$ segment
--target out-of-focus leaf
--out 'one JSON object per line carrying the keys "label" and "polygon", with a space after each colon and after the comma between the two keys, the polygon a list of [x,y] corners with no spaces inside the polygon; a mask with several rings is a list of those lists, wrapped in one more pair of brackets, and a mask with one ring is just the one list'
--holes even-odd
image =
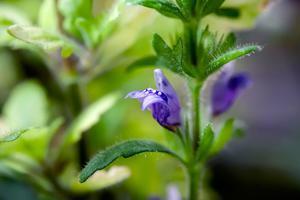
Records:
{"label": "out-of-focus leaf", "polygon": [[199,17],[203,17],[211,13],[212,13],[218,9],[223,4],[225,0],[208,0],[210,1],[204,0],[198,0],[197,3],[196,10],[197,14]]}
{"label": "out-of-focus leaf", "polygon": [[213,60],[210,62],[206,70],[206,75],[212,74],[213,73],[218,70],[223,66],[229,62],[253,53],[258,50],[261,50],[261,47],[257,45],[249,45],[243,47],[230,50],[218,56]]}
{"label": "out-of-focus leaf", "polygon": [[137,60],[128,66],[127,70],[130,71],[140,68],[145,67],[154,67],[159,66],[159,64],[158,60],[156,56],[147,56],[149,57],[145,57]]}
{"label": "out-of-focus leaf", "polygon": [[184,17],[178,7],[173,3],[167,0],[127,0],[128,3],[135,4],[142,5],[142,6],[154,9],[163,15],[168,16],[166,17],[178,18],[184,20]]}
{"label": "out-of-focus leaf", "polygon": [[130,175],[130,171],[127,167],[121,166],[114,166],[107,170],[101,170],[94,173],[86,182],[82,183],[78,183],[78,178],[74,176],[74,179],[72,179],[70,189],[75,193],[86,193],[95,191],[103,189],[112,186],[121,182],[128,178]]}
{"label": "out-of-focus leaf", "polygon": [[49,107],[47,98],[46,93],[42,86],[35,81],[27,81],[17,85],[11,93],[8,99],[3,108],[3,116],[5,121],[10,129],[16,129],[32,127],[44,126],[48,122],[49,116]]}
{"label": "out-of-focus leaf", "polygon": [[59,3],[59,9],[62,14],[64,17],[63,26],[64,24],[64,29],[75,36],[80,37],[80,33],[77,28],[76,23],[76,19],[80,18],[91,19],[92,17],[92,0],[60,0]]}
{"label": "out-of-focus leaf", "polygon": [[18,24],[29,25],[30,23],[29,19],[27,19],[26,15],[20,10],[12,6],[5,4],[0,3],[0,28],[3,27],[9,26],[14,24]]}
{"label": "out-of-focus leaf", "polygon": [[19,129],[21,130],[12,131],[5,133],[1,133],[0,136],[0,143],[5,142],[9,142],[13,141],[17,139],[23,134],[30,131],[32,129]]}
{"label": "out-of-focus leaf", "polygon": [[53,122],[48,126],[43,127],[39,128],[30,128],[21,132],[14,132],[2,133],[0,147],[0,156],[6,157],[11,156],[18,154],[29,157],[36,160],[41,161],[45,158],[46,152],[47,154],[49,144],[54,134],[62,124],[62,120],[63,119],[59,118]]}
{"label": "out-of-focus leaf", "polygon": [[56,13],[56,9],[55,0],[44,0],[40,8],[39,12],[38,23],[39,27],[43,28],[45,30],[52,32],[56,32],[58,27],[58,18]]}
{"label": "out-of-focus leaf", "polygon": [[162,145],[152,141],[142,140],[132,140],[130,141],[126,141],[119,144],[113,146],[105,150],[98,153],[90,160],[86,166],[81,172],[79,178],[81,183],[84,182],[98,170],[100,170],[106,167],[115,160],[120,157],[128,158],[137,154],[147,152],[160,152],[169,154],[173,156],[182,161],[182,159],[174,152]]}
{"label": "out-of-focus leaf", "polygon": [[230,18],[238,18],[240,15],[240,11],[238,9],[234,8],[221,8],[215,11],[215,13],[216,15]]}
{"label": "out-of-focus leaf", "polygon": [[200,161],[204,160],[207,156],[208,155],[213,143],[214,139],[214,132],[212,128],[211,124],[209,124],[204,128],[203,133],[201,137],[199,147],[197,151],[197,160]]}
{"label": "out-of-focus leaf", "polygon": [[115,93],[114,93],[101,98],[92,104],[88,107],[76,118],[67,131],[66,139],[65,140],[65,144],[71,144],[77,142],[81,137],[82,133],[90,128],[98,122],[103,114],[108,110],[116,103],[120,96],[119,94]]}
{"label": "out-of-focus leaf", "polygon": [[225,123],[215,139],[211,150],[210,152],[211,154],[215,154],[221,151],[230,140],[232,139],[234,130],[234,119],[228,119]]}
{"label": "out-of-focus leaf", "polygon": [[10,35],[18,39],[29,43],[37,46],[47,51],[55,50],[62,47],[64,43],[58,36],[48,33],[42,29],[37,27],[31,26],[17,25],[13,25],[7,28],[7,30]]}
{"label": "out-of-focus leaf", "polygon": [[224,33],[230,32],[234,30],[241,30],[248,29],[254,26],[255,23],[257,18],[263,11],[267,4],[268,0],[226,0],[222,6],[221,8],[232,8],[238,10],[239,10],[239,17],[237,18],[232,18],[224,17],[216,15],[210,15],[203,19],[203,23],[205,24],[209,24],[210,26],[213,30],[217,30]]}

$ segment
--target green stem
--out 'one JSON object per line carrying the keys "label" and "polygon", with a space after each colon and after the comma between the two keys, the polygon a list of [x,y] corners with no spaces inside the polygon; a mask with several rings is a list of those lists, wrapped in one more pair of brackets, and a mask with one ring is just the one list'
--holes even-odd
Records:
{"label": "green stem", "polygon": [[193,122],[193,128],[192,137],[194,150],[196,150],[198,146],[199,141],[200,141],[201,123],[201,113],[200,108],[201,110],[200,97],[202,95],[200,95],[202,84],[203,83],[196,82],[192,87],[192,104]]}
{"label": "green stem", "polygon": [[199,200],[199,196],[200,176],[200,167],[196,164],[192,164],[190,168],[188,168],[189,187],[189,196],[188,200]]}
{"label": "green stem", "polygon": [[197,21],[192,20],[191,22],[187,23],[184,24],[184,31],[185,45],[187,52],[188,59],[191,65],[195,66],[196,67],[198,63],[198,61],[197,56],[198,58],[197,51],[198,53],[197,46],[197,35],[198,25]]}

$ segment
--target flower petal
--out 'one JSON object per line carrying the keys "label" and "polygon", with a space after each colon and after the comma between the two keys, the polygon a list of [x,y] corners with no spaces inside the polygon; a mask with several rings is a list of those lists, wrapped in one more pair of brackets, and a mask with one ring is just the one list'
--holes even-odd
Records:
{"label": "flower petal", "polygon": [[156,84],[158,90],[165,94],[168,98],[168,103],[170,111],[170,116],[168,119],[168,121],[169,123],[174,125],[175,124],[179,125],[181,124],[181,120],[180,111],[181,110],[180,105],[179,99],[176,93],[176,92],[170,83],[164,75],[161,69],[155,69],[154,72],[154,76]]}
{"label": "flower petal", "polygon": [[157,95],[153,94],[150,94],[146,97],[145,97],[142,103],[142,110],[149,109],[151,109],[152,104],[156,104],[157,103],[162,104],[168,107],[168,106],[164,99]]}
{"label": "flower petal", "polygon": [[228,87],[233,90],[243,89],[249,86],[251,82],[249,76],[245,73],[239,73],[234,75],[229,79],[228,83]]}
{"label": "flower petal", "polygon": [[224,76],[221,73],[219,78],[216,82],[213,87],[212,94],[212,100],[211,98],[212,105],[213,115],[216,116],[221,114],[225,112],[230,109],[231,105],[232,106],[236,99],[239,95],[241,90],[246,88],[249,85],[250,81],[249,76],[243,73],[238,73],[240,74],[233,74],[232,76],[228,77]]}

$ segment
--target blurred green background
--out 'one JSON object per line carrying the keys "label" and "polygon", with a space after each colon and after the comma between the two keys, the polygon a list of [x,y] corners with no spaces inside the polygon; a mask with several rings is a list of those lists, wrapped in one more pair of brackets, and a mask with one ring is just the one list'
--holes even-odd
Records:
{"label": "blurred green background", "polygon": [[[247,133],[245,137],[235,140],[217,157],[209,162],[208,183],[211,188],[208,192],[212,199],[300,199],[300,160],[298,156],[300,149],[300,95],[299,91],[300,77],[299,61],[300,57],[300,28],[298,20],[300,16],[300,2],[296,0],[285,0],[271,3],[258,19],[254,29],[241,31],[242,26],[249,26],[252,22],[244,21],[233,26],[238,34],[239,43],[257,43],[264,46],[264,50],[250,58],[246,58],[238,62],[238,69],[250,72],[254,85],[242,96],[228,115],[236,116],[247,124]],[[182,193],[185,192],[184,181],[185,176],[177,162],[167,156],[159,154],[139,155],[129,159],[120,159],[113,165],[124,165],[129,167],[131,175],[128,179],[117,185],[101,191],[103,199],[145,199],[156,196],[165,197],[167,185],[176,184]],[[163,143],[174,140],[173,136],[162,129],[152,118],[150,113],[140,111],[138,102],[122,99],[110,110],[106,113],[101,121],[93,127],[86,136],[89,144],[88,149],[90,155],[106,147],[126,139],[135,138],[141,138],[154,139]],[[0,48],[0,98],[1,112],[5,113],[6,102],[12,95],[15,87],[26,80],[34,80],[45,88],[45,94],[49,101],[51,112],[57,113],[55,105],[57,100],[54,84],[45,71],[45,64],[34,52],[12,48],[3,44]],[[107,47],[105,56],[109,56],[120,49],[125,48],[122,52],[125,58],[129,60],[151,53],[151,35],[156,32],[171,38],[179,29],[176,21],[172,22],[147,9],[130,7],[122,13],[127,16],[128,20],[125,24],[132,20],[131,26],[122,27],[124,36],[116,42],[115,46]],[[124,95],[130,91],[154,86],[152,69],[137,70],[129,73],[125,70],[126,64],[118,63],[117,66],[102,76],[89,83],[87,90],[88,100],[92,102],[111,91],[119,91]],[[11,199],[36,199],[41,198],[29,184],[24,181],[21,173],[17,180],[4,173],[0,177],[0,199],[6,200]],[[0,9],[5,9],[4,5],[13,6],[36,23],[42,1],[38,0],[1,0]],[[171,81],[180,92],[185,90],[180,78],[170,73],[166,72]],[[110,3],[103,5],[100,1],[95,1],[94,10],[106,8]],[[220,22],[216,27],[228,29],[227,22]],[[26,98],[19,101],[32,101]],[[30,112],[23,117],[30,117]]]}

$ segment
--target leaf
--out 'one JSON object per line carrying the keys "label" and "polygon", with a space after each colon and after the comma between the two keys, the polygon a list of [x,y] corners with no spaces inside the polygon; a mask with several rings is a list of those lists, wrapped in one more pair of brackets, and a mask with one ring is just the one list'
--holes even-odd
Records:
{"label": "leaf", "polygon": [[159,66],[158,58],[155,56],[147,56],[149,57],[145,57],[137,60],[128,66],[127,69],[128,71],[132,71],[141,67],[154,67]]}
{"label": "leaf", "polygon": [[215,11],[215,13],[216,15],[224,17],[231,18],[233,19],[238,18],[240,17],[240,13],[239,9],[235,8],[221,8]]}
{"label": "leaf", "polygon": [[48,33],[42,29],[38,27],[21,25],[13,25],[7,28],[7,30],[10,35],[18,39],[23,41],[37,46],[41,48],[46,51],[51,51],[56,50],[64,45],[64,43],[58,36]]}
{"label": "leaf", "polygon": [[38,19],[38,25],[45,30],[49,31],[54,32],[58,31],[58,19],[56,9],[55,0],[44,0],[40,7]]}
{"label": "leaf", "polygon": [[81,39],[80,31],[79,31],[75,21],[79,18],[83,18],[88,20],[93,18],[92,13],[92,0],[60,0],[58,4],[59,10],[63,16],[64,17],[63,26],[66,31],[70,33],[74,36]]}
{"label": "leaf", "polygon": [[174,4],[166,0],[128,0],[126,1],[132,4],[142,5],[142,6],[154,9],[163,15],[168,17],[181,19],[185,21],[184,17],[177,6]]}
{"label": "leaf", "polygon": [[34,81],[25,81],[14,88],[5,104],[3,108],[3,116],[4,120],[9,128],[14,129],[19,129],[31,127],[37,127],[46,125],[48,121],[50,113],[49,112],[49,103],[47,99],[46,93],[44,89],[38,82]]}
{"label": "leaf", "polygon": [[85,193],[92,192],[106,188],[112,186],[121,182],[128,178],[130,175],[130,171],[127,167],[121,166],[114,166],[107,170],[103,170],[95,172],[87,181],[83,183],[79,183],[77,178],[75,175],[71,182],[70,189],[75,193]]}
{"label": "leaf", "polygon": [[220,69],[222,66],[232,61],[250,54],[253,53],[258,50],[261,50],[261,47],[256,45],[250,45],[246,46],[227,51],[227,52],[220,55],[210,62],[206,70],[206,75],[209,75]]}
{"label": "leaf", "polygon": [[223,126],[221,130],[217,136],[213,144],[213,146],[210,153],[213,154],[215,154],[221,151],[230,140],[232,139],[234,130],[234,119],[228,119]]}
{"label": "leaf", "polygon": [[90,128],[98,122],[103,114],[108,110],[116,103],[119,98],[119,94],[115,93],[114,93],[101,98],[92,104],[83,111],[74,121],[68,129],[65,141],[66,144],[76,143],[79,139],[80,141],[81,135],[82,133]]}
{"label": "leaf", "polygon": [[176,2],[179,7],[181,11],[184,15],[186,19],[189,19],[191,17],[192,11],[192,2],[189,0],[176,0]]}
{"label": "leaf", "polygon": [[149,152],[160,152],[169,154],[173,156],[182,161],[180,157],[175,153],[169,149],[162,145],[152,141],[142,140],[132,140],[130,141],[126,141],[119,144],[113,146],[105,150],[98,153],[90,160],[86,166],[81,172],[79,178],[81,183],[84,182],[92,175],[98,170],[100,170],[106,167],[115,160],[120,157],[128,158],[140,153]]}
{"label": "leaf", "polygon": [[35,127],[23,129],[16,131],[9,131],[1,133],[0,140],[0,157],[3,156],[5,157],[10,156],[17,154],[21,154],[21,155],[29,157],[38,161],[42,161],[44,160],[51,140],[53,136],[57,131],[60,126],[61,128],[62,122],[62,118],[58,118],[58,119],[53,121],[49,126],[39,127]]}
{"label": "leaf", "polygon": [[198,17],[198,18],[202,18],[214,12],[221,7],[225,0],[198,0],[196,4],[196,13]]}
{"label": "leaf", "polygon": [[214,138],[214,132],[211,124],[209,124],[204,128],[203,132],[203,136],[202,134],[199,147],[197,151],[197,160],[200,161],[204,160],[207,156],[208,155],[213,144]]}
{"label": "leaf", "polygon": [[19,129],[21,130],[9,131],[5,133],[2,132],[0,135],[0,143],[6,142],[10,142],[14,141],[19,138],[22,134],[24,134],[30,131],[32,129]]}
{"label": "leaf", "polygon": [[178,41],[174,48],[174,50],[171,49],[166,43],[158,34],[154,34],[152,44],[154,49],[157,54],[159,61],[157,61],[167,68],[176,73],[182,73],[182,59],[183,49],[181,40]]}
{"label": "leaf", "polygon": [[21,10],[17,8],[7,4],[4,4],[0,3],[0,28],[4,26],[4,27],[9,26],[16,23],[21,24],[26,24],[26,25],[30,24],[30,22],[25,13]]}

